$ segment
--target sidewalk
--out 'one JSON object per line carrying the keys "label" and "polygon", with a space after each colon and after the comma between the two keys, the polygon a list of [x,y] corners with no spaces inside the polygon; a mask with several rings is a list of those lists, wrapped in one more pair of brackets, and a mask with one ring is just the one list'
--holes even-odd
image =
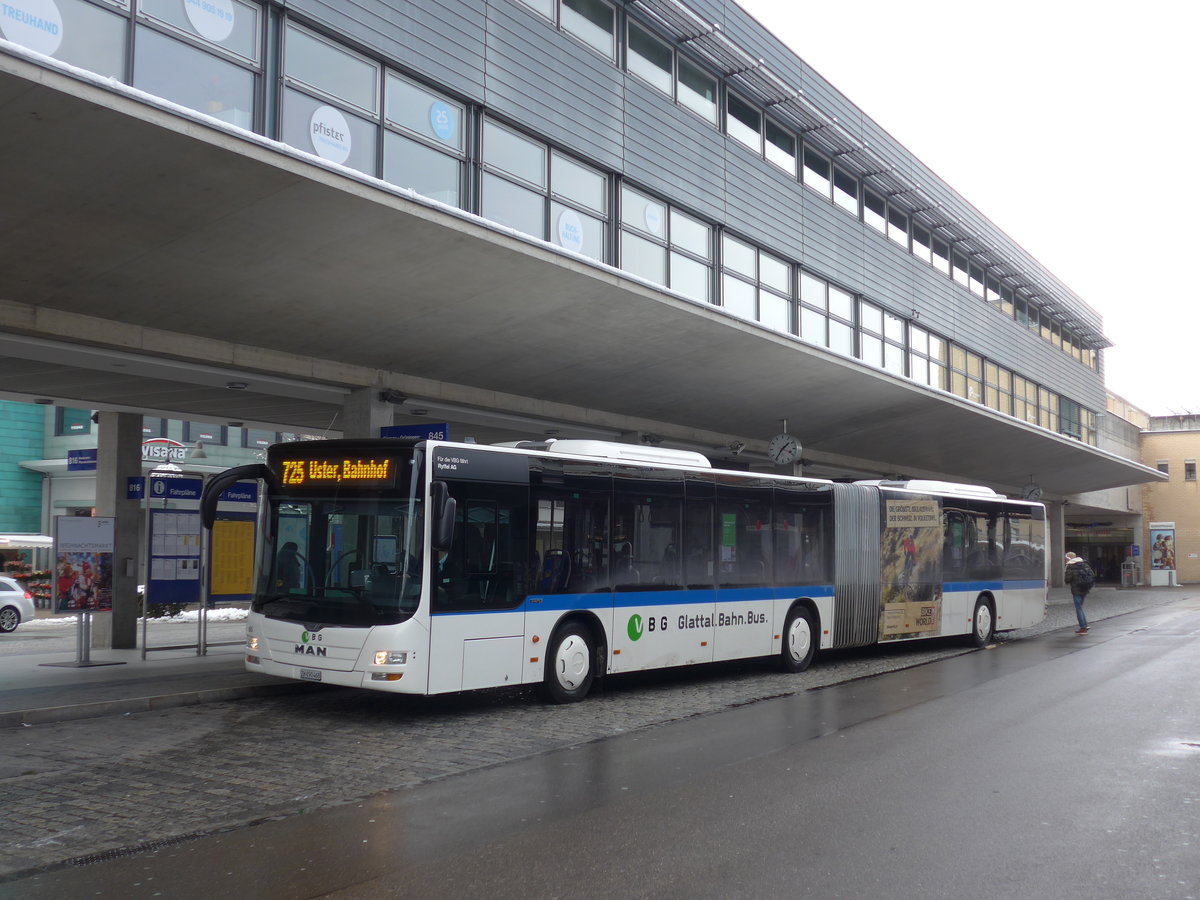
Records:
{"label": "sidewalk", "polygon": [[[321,689],[313,685],[245,672],[243,662],[244,621],[211,621],[208,627],[208,653],[200,657],[194,649],[150,651],[144,661],[141,650],[90,650],[91,662],[122,664],[73,667],[78,655],[76,624],[41,616],[0,637],[0,728],[138,712],[240,698]],[[1085,607],[1092,622],[1198,594],[1195,586],[1164,588],[1095,588]],[[1046,618],[1040,625],[1014,633],[1014,638],[1076,627],[1072,600],[1066,589],[1052,589]],[[148,626],[148,646],[156,647],[197,643],[197,624],[152,620]]]}
{"label": "sidewalk", "polygon": [[188,649],[151,650],[142,659],[140,622],[138,634],[139,650],[91,649],[88,654],[92,665],[78,668],[78,638],[76,618],[42,614],[8,634],[0,635],[0,728],[121,714],[307,689],[311,686],[247,672],[243,665],[244,621],[209,621],[206,656],[197,655],[198,623],[151,620],[147,627],[148,647],[191,645]]}

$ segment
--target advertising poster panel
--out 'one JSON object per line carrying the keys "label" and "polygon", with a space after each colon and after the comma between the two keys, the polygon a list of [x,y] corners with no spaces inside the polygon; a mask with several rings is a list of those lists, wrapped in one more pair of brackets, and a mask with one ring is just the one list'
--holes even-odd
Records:
{"label": "advertising poster panel", "polygon": [[115,520],[111,517],[91,517],[57,516],[55,520],[55,566],[54,589],[56,611],[112,610],[112,564],[114,548]]}
{"label": "advertising poster panel", "polygon": [[942,590],[941,570],[943,546],[942,516],[939,502],[934,499],[904,498],[886,500],[881,547],[882,610],[880,640],[915,637],[940,633],[941,628]]}
{"label": "advertising poster panel", "polygon": [[1175,545],[1175,532],[1174,523],[1150,523],[1151,558],[1151,568],[1155,570],[1176,570]]}

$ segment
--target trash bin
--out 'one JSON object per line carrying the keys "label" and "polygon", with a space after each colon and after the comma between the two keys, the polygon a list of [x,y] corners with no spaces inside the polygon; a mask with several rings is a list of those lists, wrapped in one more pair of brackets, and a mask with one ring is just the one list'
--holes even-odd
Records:
{"label": "trash bin", "polygon": [[1141,573],[1140,566],[1137,562],[1131,561],[1127,561],[1121,564],[1121,587],[1134,587],[1140,584],[1141,580]]}

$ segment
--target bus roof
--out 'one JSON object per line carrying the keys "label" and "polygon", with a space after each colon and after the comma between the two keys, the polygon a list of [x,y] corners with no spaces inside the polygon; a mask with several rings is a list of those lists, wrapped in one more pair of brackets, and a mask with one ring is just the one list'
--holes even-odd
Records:
{"label": "bus roof", "polygon": [[964,484],[933,480],[912,480],[900,481],[878,480],[856,481],[857,484],[874,485],[881,488],[888,488],[899,489],[917,492],[988,498],[998,498],[1003,497],[992,489],[985,486]]}

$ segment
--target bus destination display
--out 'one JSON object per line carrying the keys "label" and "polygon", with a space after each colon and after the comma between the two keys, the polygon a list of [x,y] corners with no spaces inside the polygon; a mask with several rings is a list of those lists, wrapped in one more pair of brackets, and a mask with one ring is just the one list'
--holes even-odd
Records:
{"label": "bus destination display", "polygon": [[291,487],[312,487],[343,484],[350,484],[363,487],[393,487],[396,480],[396,460],[388,458],[353,459],[301,458],[282,460],[282,484]]}

